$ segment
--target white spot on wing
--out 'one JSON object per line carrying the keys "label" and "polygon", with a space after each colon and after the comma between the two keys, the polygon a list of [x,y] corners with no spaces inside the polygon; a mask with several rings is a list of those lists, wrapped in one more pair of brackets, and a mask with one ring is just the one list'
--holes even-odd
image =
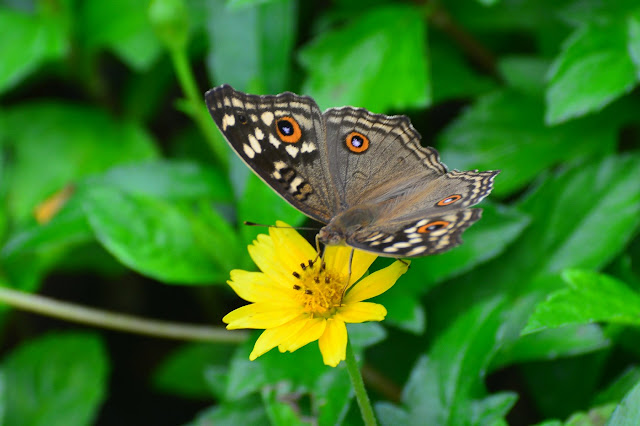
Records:
{"label": "white spot on wing", "polygon": [[388,243],[389,243],[394,240],[394,236],[390,236],[388,237],[381,242]]}
{"label": "white spot on wing", "polygon": [[264,138],[264,134],[260,128],[256,128],[255,133],[255,137],[259,140],[263,140]]}
{"label": "white spot on wing", "polygon": [[262,113],[261,116],[262,121],[268,126],[270,126],[274,119],[274,114],[271,112],[267,111]]}
{"label": "white spot on wing", "polygon": [[295,146],[289,145],[285,148],[286,150],[292,158],[294,158],[298,155],[299,151],[299,148]]}
{"label": "white spot on wing", "polygon": [[389,253],[393,253],[398,251],[398,248],[397,248],[393,246],[390,246],[385,248],[384,247],[383,251]]}
{"label": "white spot on wing", "polygon": [[393,247],[400,248],[407,248],[411,246],[413,244],[406,242],[398,242],[393,245]]}
{"label": "white spot on wing", "polygon": [[417,223],[416,222],[416,227],[420,227],[427,224],[428,222],[428,220],[426,219],[424,219],[422,220]]}
{"label": "white spot on wing", "polygon": [[297,187],[302,183],[305,181],[300,177],[296,177],[291,183],[290,185],[290,189],[289,189],[292,193],[297,191]]}
{"label": "white spot on wing", "polygon": [[249,134],[248,137],[251,147],[256,153],[261,153],[262,151],[261,145],[253,134]]}
{"label": "white spot on wing", "polygon": [[233,106],[236,107],[242,108],[243,106],[242,102],[237,98],[232,98],[231,103],[232,101]]}
{"label": "white spot on wing", "polygon": [[278,148],[280,145],[282,143],[271,134],[269,134],[269,142],[276,148]]}
{"label": "white spot on wing", "polygon": [[413,249],[407,253],[406,252],[407,256],[411,256],[419,254],[425,251],[426,251],[427,247],[425,246],[421,246]]}
{"label": "white spot on wing", "polygon": [[235,116],[227,114],[226,113],[223,117],[222,124],[222,130],[225,131],[226,131],[227,127],[236,125],[235,124]]}
{"label": "white spot on wing", "polygon": [[283,161],[277,161],[273,163],[276,170],[281,170],[287,167],[287,164]]}
{"label": "white spot on wing", "polygon": [[258,120],[258,119],[257,115],[253,114],[252,113],[250,117],[253,122],[257,122]]}
{"label": "white spot on wing", "polygon": [[252,159],[255,157],[255,153],[252,148],[248,145],[247,144],[243,144],[243,149],[246,155],[251,159]]}
{"label": "white spot on wing", "polygon": [[317,149],[315,144],[310,142],[303,142],[301,149],[302,154],[303,153],[308,152],[312,152]]}

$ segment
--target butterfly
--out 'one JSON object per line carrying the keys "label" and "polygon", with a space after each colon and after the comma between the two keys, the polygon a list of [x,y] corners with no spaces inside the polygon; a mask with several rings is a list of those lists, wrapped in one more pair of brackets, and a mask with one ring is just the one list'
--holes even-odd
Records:
{"label": "butterfly", "polygon": [[318,239],[326,245],[346,245],[387,257],[408,258],[440,253],[460,244],[462,231],[481,218],[482,209],[469,209],[483,199],[492,191],[494,178],[500,171],[448,171],[434,148],[420,146],[420,136],[406,116],[388,116],[349,106],[328,109],[323,113],[312,98],[288,92],[277,95],[254,95],[237,91],[227,84],[208,90],[205,96],[209,112],[230,145],[248,166],[277,193],[294,207],[309,217],[326,224],[319,232]]}

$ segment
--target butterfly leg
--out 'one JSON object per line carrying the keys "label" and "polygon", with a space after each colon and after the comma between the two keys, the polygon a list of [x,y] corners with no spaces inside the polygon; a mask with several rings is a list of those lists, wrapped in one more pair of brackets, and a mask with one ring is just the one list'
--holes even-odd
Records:
{"label": "butterfly leg", "polygon": [[352,273],[352,264],[354,253],[354,249],[352,248],[350,252],[349,258],[348,269],[348,273],[346,281],[342,290],[341,303],[342,305],[342,298],[344,298],[344,295],[349,285]]}

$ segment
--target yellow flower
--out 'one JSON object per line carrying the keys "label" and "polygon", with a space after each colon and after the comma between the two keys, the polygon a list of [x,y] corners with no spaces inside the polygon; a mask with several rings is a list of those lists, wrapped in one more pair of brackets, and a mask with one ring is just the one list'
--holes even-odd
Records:
{"label": "yellow flower", "polygon": [[347,340],[347,331],[345,323],[357,323],[383,320],[387,312],[383,305],[363,301],[387,291],[408,268],[408,261],[397,261],[387,267],[369,275],[354,285],[365,273],[377,256],[363,251],[355,250],[349,279],[349,257],[352,249],[348,247],[327,246],[323,261],[317,257],[316,251],[305,239],[283,222],[278,222],[279,228],[270,228],[269,235],[260,235],[248,249],[253,260],[262,272],[250,272],[242,270],[233,270],[228,283],[240,297],[252,303],[234,310],[223,318],[229,329],[249,328],[265,330],[256,342],[250,357],[251,361],[277,346],[281,352],[294,351],[307,344],[318,340],[325,365],[336,366],[345,359]]}

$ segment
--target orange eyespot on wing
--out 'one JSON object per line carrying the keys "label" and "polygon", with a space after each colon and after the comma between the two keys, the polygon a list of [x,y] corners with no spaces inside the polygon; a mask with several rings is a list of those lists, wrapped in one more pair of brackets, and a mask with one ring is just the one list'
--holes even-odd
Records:
{"label": "orange eyespot on wing", "polygon": [[364,152],[368,149],[369,145],[369,139],[361,133],[354,131],[347,135],[345,140],[347,148],[352,152],[356,153],[360,153]]}
{"label": "orange eyespot on wing", "polygon": [[444,206],[449,205],[454,203],[462,198],[462,196],[458,194],[456,194],[448,196],[436,203],[436,206]]}
{"label": "orange eyespot on wing", "polygon": [[422,226],[417,229],[418,234],[419,233],[427,233],[441,229],[448,226],[450,222],[439,220],[437,221],[433,221]]}
{"label": "orange eyespot on wing", "polygon": [[300,140],[302,135],[300,127],[294,117],[286,116],[276,119],[276,129],[279,137],[283,142],[290,143],[295,143]]}

